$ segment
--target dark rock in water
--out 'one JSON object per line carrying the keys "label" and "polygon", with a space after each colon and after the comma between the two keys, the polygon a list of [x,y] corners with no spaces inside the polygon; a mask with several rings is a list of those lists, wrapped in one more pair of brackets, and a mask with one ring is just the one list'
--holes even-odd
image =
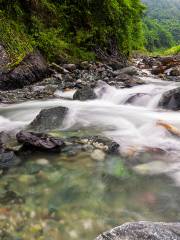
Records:
{"label": "dark rock in water", "polygon": [[96,99],[97,97],[94,91],[89,87],[83,87],[82,89],[78,89],[73,96],[73,100],[78,100],[83,101]]}
{"label": "dark rock in water", "polygon": [[68,108],[59,106],[61,107],[49,108],[51,109],[45,109],[41,110],[41,111],[37,116],[30,124],[28,127],[30,129],[34,129],[32,130],[40,132],[43,131],[50,130],[58,128],[62,125],[64,119],[68,111]]}
{"label": "dark rock in water", "polygon": [[4,150],[3,148],[3,151],[0,151],[0,169],[5,169],[15,166],[19,164],[20,160],[13,151],[9,150]]}
{"label": "dark rock in water", "polygon": [[97,236],[96,240],[180,240],[180,223],[162,223],[142,222],[138,222],[136,223],[128,223],[121,226],[115,228],[108,232],[104,233],[98,237]]}
{"label": "dark rock in water", "polygon": [[36,151],[47,151],[56,152],[60,152],[65,145],[64,141],[61,140],[61,139],[50,136],[46,134],[40,133],[36,133],[32,132],[20,131],[16,136],[18,142],[24,145],[22,147],[20,150],[20,152],[31,150],[30,151],[38,150]]}
{"label": "dark rock in water", "polygon": [[159,107],[162,107],[166,109],[175,110],[180,110],[180,88],[176,88],[176,89],[171,90],[164,93],[159,102]]}
{"label": "dark rock in water", "polygon": [[16,67],[7,73],[3,73],[0,77],[0,89],[3,90],[8,90],[22,88],[27,85],[29,85],[36,82],[41,80],[48,75],[48,67],[46,62],[41,54],[37,51],[38,52],[31,53],[25,57],[21,63]]}
{"label": "dark rock in water", "polygon": [[8,142],[9,138],[9,137],[6,133],[2,132],[0,134],[0,169],[3,169],[12,167],[16,165],[20,162],[20,160],[14,152],[6,147],[6,143]]}

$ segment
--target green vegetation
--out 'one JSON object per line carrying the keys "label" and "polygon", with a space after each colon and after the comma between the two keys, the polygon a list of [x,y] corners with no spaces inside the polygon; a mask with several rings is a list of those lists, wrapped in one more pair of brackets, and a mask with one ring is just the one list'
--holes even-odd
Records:
{"label": "green vegetation", "polygon": [[129,55],[133,49],[140,49],[143,45],[142,23],[141,19],[144,7],[139,0],[80,0],[0,0],[0,4],[3,8],[0,12],[0,41],[6,46],[13,61],[20,61],[26,53],[32,51],[33,48],[37,48],[42,51],[49,61],[66,59],[70,59],[75,61],[79,60],[87,60],[94,59],[95,53],[97,49],[104,54],[112,55],[120,53],[125,55]]}
{"label": "green vegetation", "polygon": [[144,30],[146,42],[145,43],[145,47],[150,51],[157,51],[157,49],[161,49],[170,48],[175,45],[179,45],[180,43],[180,1],[178,0],[142,0],[147,6],[147,10],[146,15],[144,18]]}
{"label": "green vegetation", "polygon": [[176,46],[169,48],[165,50],[158,50],[152,53],[153,56],[161,55],[166,56],[175,55],[180,53],[180,45]]}

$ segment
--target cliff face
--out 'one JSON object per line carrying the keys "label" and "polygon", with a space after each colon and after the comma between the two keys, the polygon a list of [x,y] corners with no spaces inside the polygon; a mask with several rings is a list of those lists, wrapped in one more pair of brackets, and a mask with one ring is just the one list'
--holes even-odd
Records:
{"label": "cliff face", "polygon": [[3,33],[0,37],[0,42],[4,44],[13,60],[13,63],[19,62],[26,54],[36,48],[40,49],[50,61],[54,60],[59,61],[63,59],[81,59],[85,60],[94,59],[96,54],[99,55],[118,56],[119,53],[129,55],[133,49],[139,49],[143,44],[141,18],[144,7],[139,0],[110,0],[112,1],[102,0],[98,1],[92,0],[87,0],[79,1],[69,0],[65,1],[53,0],[1,0],[0,3],[2,7],[0,11],[0,31]]}

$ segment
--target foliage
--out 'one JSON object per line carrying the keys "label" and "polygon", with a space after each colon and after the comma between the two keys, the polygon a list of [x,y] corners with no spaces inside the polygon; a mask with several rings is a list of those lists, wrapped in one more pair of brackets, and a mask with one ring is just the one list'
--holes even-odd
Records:
{"label": "foliage", "polygon": [[39,48],[47,57],[51,61],[63,58],[83,59],[94,59],[94,53],[96,49],[100,49],[110,55],[120,52],[128,56],[133,49],[140,49],[143,45],[143,39],[141,18],[144,8],[139,0],[80,0],[4,0],[0,0],[0,4],[2,7],[0,22],[1,28],[0,42],[7,45],[11,56],[16,59],[17,55],[23,56],[27,52],[31,51],[33,47]]}
{"label": "foliage", "polygon": [[180,1],[178,0],[142,0],[146,5],[147,3],[147,10],[146,15],[144,18],[144,30],[146,42],[146,46],[149,51],[153,51],[160,48],[162,49],[165,48],[169,48],[173,46],[173,45],[177,45],[180,44],[180,29],[179,25],[180,21]]}

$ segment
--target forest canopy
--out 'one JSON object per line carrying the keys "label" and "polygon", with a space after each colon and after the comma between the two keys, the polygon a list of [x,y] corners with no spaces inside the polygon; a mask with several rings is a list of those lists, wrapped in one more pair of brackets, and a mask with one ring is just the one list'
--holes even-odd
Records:
{"label": "forest canopy", "polygon": [[146,42],[145,41],[145,46],[148,50],[153,51],[160,48],[167,48],[180,44],[180,1],[178,0],[142,0],[143,3],[147,5],[147,8],[146,13],[144,19],[144,31]]}

